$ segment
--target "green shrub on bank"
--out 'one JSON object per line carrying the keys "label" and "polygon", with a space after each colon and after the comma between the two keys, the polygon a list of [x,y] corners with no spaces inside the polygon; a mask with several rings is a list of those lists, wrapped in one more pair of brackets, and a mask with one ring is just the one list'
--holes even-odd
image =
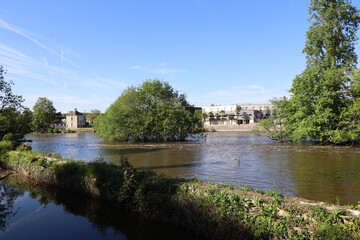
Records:
{"label": "green shrub on bank", "polygon": [[9,141],[0,141],[0,159],[4,158],[7,153],[14,148],[13,147],[13,146],[11,142]]}
{"label": "green shrub on bank", "polygon": [[[88,163],[66,159],[62,159],[60,155],[30,152],[23,147],[8,153],[9,159],[1,159],[1,165],[30,176],[33,183],[38,182],[75,191],[85,192],[97,197],[108,200],[115,204],[121,204],[148,218],[184,227],[210,239],[353,239],[360,239],[360,219],[346,215],[346,208],[335,208],[330,211],[322,207],[302,205],[273,191],[265,192],[257,191],[247,186],[239,187],[226,184],[209,184],[196,179],[189,180],[179,179],[168,179],[147,171],[138,171],[123,156],[119,165],[109,164],[100,160]],[[8,143],[0,143],[0,149],[10,149]]]}
{"label": "green shrub on bank", "polygon": [[57,128],[50,128],[46,131],[49,133],[61,133],[61,130]]}

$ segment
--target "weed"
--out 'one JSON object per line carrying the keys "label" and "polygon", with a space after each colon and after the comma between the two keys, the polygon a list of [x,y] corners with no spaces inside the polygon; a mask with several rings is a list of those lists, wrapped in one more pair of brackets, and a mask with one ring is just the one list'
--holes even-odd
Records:
{"label": "weed", "polygon": [[255,189],[251,187],[250,186],[245,184],[246,185],[242,185],[240,188],[241,190],[251,192],[249,191],[254,191]]}

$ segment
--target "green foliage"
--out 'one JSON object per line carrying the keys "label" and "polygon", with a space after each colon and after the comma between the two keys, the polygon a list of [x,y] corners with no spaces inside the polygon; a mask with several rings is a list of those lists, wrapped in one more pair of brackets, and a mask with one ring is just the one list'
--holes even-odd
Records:
{"label": "green foliage", "polygon": [[61,133],[61,130],[57,128],[50,128],[46,131],[49,133]]}
{"label": "green foliage", "polygon": [[94,123],[96,119],[101,113],[101,111],[96,109],[92,110],[90,110],[90,113],[86,113],[86,118],[89,123],[92,124]]}
{"label": "green foliage", "polygon": [[356,33],[358,29],[360,21],[359,11],[355,7],[351,5],[351,0],[311,0],[309,11],[310,16],[309,20],[312,24],[306,34],[307,40],[303,51],[307,56],[307,66],[320,66],[326,68],[330,68],[355,67],[357,62],[357,58],[354,45],[358,39]]}
{"label": "green foliage", "polygon": [[194,109],[186,100],[185,95],[180,93],[172,88],[167,82],[163,82],[159,80],[148,80],[138,87],[130,87],[124,91],[120,97],[111,105],[105,113],[98,116],[94,126],[99,136],[111,140],[120,140],[143,141],[153,140],[160,141],[167,141],[184,140],[188,135],[197,133],[202,130],[201,119],[198,113],[194,113]]}
{"label": "green foliage", "polygon": [[28,109],[21,105],[24,100],[21,96],[13,94],[11,88],[12,82],[5,82],[4,77],[5,72],[2,66],[0,66],[0,142],[2,139],[17,142],[22,141],[27,133],[31,132],[30,124],[32,115],[29,109]]}
{"label": "green foliage", "polygon": [[44,97],[39,97],[33,108],[33,113],[32,126],[34,131],[39,132],[43,132],[47,130],[54,121],[55,120],[57,115],[56,110],[53,105],[52,101]]}
{"label": "green foliage", "polygon": [[287,112],[286,112],[289,102],[289,100],[285,97],[277,99],[277,98],[272,99],[271,102],[274,105],[275,109],[271,115],[267,118],[260,120],[256,128],[251,131],[256,135],[260,135],[264,132],[267,136],[269,138],[276,141],[281,142],[285,141],[287,138],[287,134],[285,128],[285,120],[287,116]]}
{"label": "green foliage", "polygon": [[[351,233],[351,227],[350,229],[343,223],[343,219],[346,214],[346,211],[338,209],[333,211],[334,212],[329,212],[323,208],[319,206],[314,206],[310,209],[314,217],[320,224],[319,228],[315,235],[316,239],[324,239],[339,240],[354,239]],[[358,229],[357,231],[359,231],[359,227]]]}
{"label": "green foliage", "polygon": [[358,128],[359,110],[359,91],[358,70],[356,70],[357,58],[354,47],[357,40],[356,32],[360,23],[359,11],[347,0],[312,0],[309,9],[311,26],[307,32],[307,40],[303,51],[307,56],[307,65],[305,71],[294,78],[291,90],[292,95],[284,112],[286,118],[284,122],[286,129],[287,138],[292,141],[315,141],[323,143],[333,143],[356,142],[360,140],[360,133]]}
{"label": "green foliage", "polygon": [[5,154],[7,154],[9,151],[13,149],[13,146],[11,142],[9,141],[0,141],[0,159],[4,158]]}

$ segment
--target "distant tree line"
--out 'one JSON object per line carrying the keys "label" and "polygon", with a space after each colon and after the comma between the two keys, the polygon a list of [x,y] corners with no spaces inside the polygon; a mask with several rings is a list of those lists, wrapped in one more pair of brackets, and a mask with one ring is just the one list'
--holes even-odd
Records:
{"label": "distant tree line", "polygon": [[14,146],[24,141],[25,141],[25,135],[31,132],[45,132],[49,129],[56,119],[62,119],[63,115],[54,108],[52,101],[44,97],[39,97],[37,101],[33,107],[33,111],[23,105],[24,100],[22,96],[14,94],[12,90],[13,81],[6,82],[4,76],[6,72],[1,65],[0,67],[0,140],[6,140],[14,142]]}

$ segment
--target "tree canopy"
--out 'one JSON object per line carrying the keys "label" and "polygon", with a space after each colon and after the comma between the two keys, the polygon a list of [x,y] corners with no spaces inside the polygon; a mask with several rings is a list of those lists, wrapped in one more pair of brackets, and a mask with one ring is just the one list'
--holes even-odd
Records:
{"label": "tree canopy", "polygon": [[4,78],[5,71],[1,65],[0,68],[0,140],[22,141],[26,133],[31,132],[31,117],[32,115],[30,110],[22,105],[23,101],[22,96],[13,94],[11,87],[14,84],[11,82],[6,82]]}
{"label": "tree canopy", "polygon": [[135,87],[130,87],[123,91],[120,97],[108,108],[106,112],[98,117],[95,123],[95,128],[99,135],[105,139],[114,140],[148,141],[148,140],[163,141],[171,141],[184,140],[190,134],[199,133],[202,129],[201,115],[194,113],[194,108],[187,102],[185,94],[182,94],[175,90],[166,82],[155,79],[156,80],[145,80],[142,85]]}
{"label": "tree canopy", "polygon": [[350,0],[311,0],[310,6],[308,10],[310,15],[309,20],[311,24],[306,34],[307,38],[303,52],[306,54],[307,62],[307,66],[322,66],[325,68],[333,67],[337,68],[341,68],[346,66],[351,67],[355,67],[357,62],[357,56],[355,52],[355,44],[358,39],[356,35],[359,25],[359,11],[352,5]]}
{"label": "tree canopy", "polygon": [[89,113],[86,113],[86,117],[87,121],[91,124],[95,122],[95,120],[101,113],[101,111],[96,109],[93,109],[92,111],[91,109]]}
{"label": "tree canopy", "polygon": [[38,132],[42,132],[47,130],[50,126],[56,119],[57,115],[56,110],[53,105],[52,101],[44,97],[39,97],[33,108],[33,113],[32,126],[34,131]]}
{"label": "tree canopy", "polygon": [[296,76],[290,89],[291,97],[288,102],[284,104],[283,113],[286,132],[285,137],[293,141],[318,141],[324,143],[341,143],[349,141],[359,141],[359,130],[353,122],[359,120],[359,97],[358,93],[359,75],[356,68],[357,58],[354,47],[358,39],[356,33],[359,27],[360,19],[359,11],[353,6],[349,0],[312,0],[309,9],[310,16],[309,20],[311,24],[306,34],[307,38],[304,50],[307,60],[306,68],[302,73]]}

